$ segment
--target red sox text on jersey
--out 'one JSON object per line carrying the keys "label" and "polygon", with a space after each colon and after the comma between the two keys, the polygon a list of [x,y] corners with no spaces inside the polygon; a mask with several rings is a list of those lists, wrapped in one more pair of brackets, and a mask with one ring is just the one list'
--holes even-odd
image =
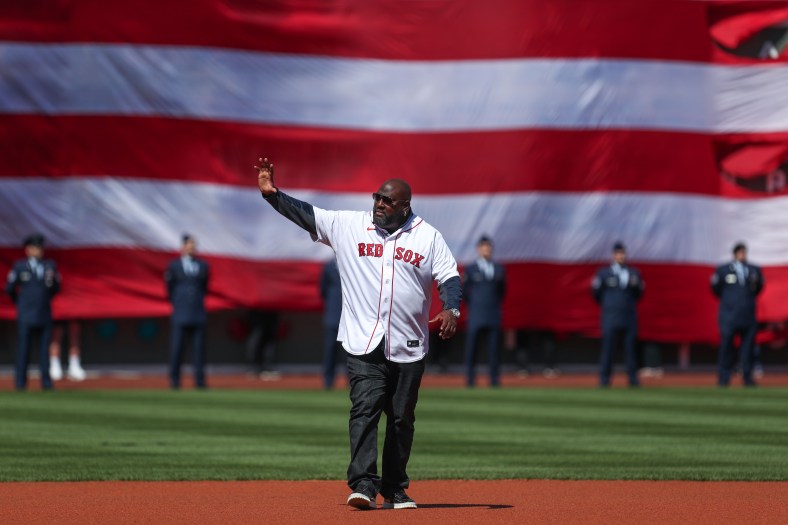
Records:
{"label": "red sox text on jersey", "polygon": [[[419,254],[409,249],[404,248],[400,246],[396,248],[394,258],[396,260],[402,260],[415,266],[420,268],[420,265],[425,256]],[[384,252],[383,248],[383,244],[363,243],[358,243],[358,249],[359,257],[382,257]]]}

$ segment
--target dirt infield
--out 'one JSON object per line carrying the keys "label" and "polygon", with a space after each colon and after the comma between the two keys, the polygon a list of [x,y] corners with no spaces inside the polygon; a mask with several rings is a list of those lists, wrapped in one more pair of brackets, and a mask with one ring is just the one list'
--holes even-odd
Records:
{"label": "dirt infield", "polygon": [[[289,374],[261,376],[254,374],[209,374],[208,383],[211,388],[248,389],[322,389],[322,377],[317,374]],[[107,371],[99,373],[90,373],[85,381],[77,382],[62,380],[55,384],[55,389],[72,390],[115,389],[168,389],[168,381],[164,372],[157,375],[118,371]],[[585,373],[575,373],[546,378],[538,374],[524,376],[516,374],[505,374],[501,381],[504,388],[592,388],[598,385],[597,374]],[[643,388],[680,387],[716,387],[716,375],[711,372],[674,372],[658,377],[641,377]],[[429,373],[424,376],[423,388],[456,388],[464,386],[464,376],[457,374],[437,374]],[[768,373],[758,380],[760,385],[766,387],[788,387],[788,372],[782,371]],[[0,391],[13,390],[13,379],[9,373],[0,377]],[[613,388],[627,388],[626,376],[622,373],[613,376]],[[38,378],[30,377],[29,387],[32,391],[39,389]],[[186,374],[183,383],[183,389],[193,388],[192,378]],[[487,387],[487,376],[478,377],[478,385],[482,388]],[[731,388],[741,387],[741,380],[738,376],[732,382]],[[340,377],[335,387],[346,388],[345,380]]]}
{"label": "dirt infield", "polygon": [[408,493],[421,505],[417,510],[390,510],[358,511],[343,504],[349,492],[342,481],[272,482],[156,482],[10,483],[0,484],[0,524],[129,524],[133,523],[202,524],[354,524],[359,523],[433,525],[447,523],[521,524],[525,523],[648,524],[708,523],[723,524],[788,523],[788,487],[785,483],[568,481],[533,480],[527,481],[415,481]]}

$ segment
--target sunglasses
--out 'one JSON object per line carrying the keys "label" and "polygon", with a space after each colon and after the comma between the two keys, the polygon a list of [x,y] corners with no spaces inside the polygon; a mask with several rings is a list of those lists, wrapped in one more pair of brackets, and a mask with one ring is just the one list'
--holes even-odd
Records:
{"label": "sunglasses", "polygon": [[407,200],[394,200],[387,196],[382,195],[378,193],[372,193],[373,202],[377,202],[379,199],[385,205],[391,207],[398,203],[407,202]]}

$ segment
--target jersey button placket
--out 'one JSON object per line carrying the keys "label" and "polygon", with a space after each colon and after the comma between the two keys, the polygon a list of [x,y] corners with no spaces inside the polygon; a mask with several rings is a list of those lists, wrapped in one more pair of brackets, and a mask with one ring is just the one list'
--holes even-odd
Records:
{"label": "jersey button placket", "polygon": [[390,311],[391,305],[391,297],[393,274],[393,266],[394,242],[386,241],[384,245],[384,252],[383,256],[385,261],[383,271],[384,276],[383,281],[383,301],[382,310],[384,316]]}
{"label": "jersey button placket", "polygon": [[[393,272],[394,266],[393,261],[395,241],[391,240],[387,240],[384,244],[384,264],[383,271],[384,275],[383,284],[383,299],[381,307],[381,318],[384,322],[384,330],[386,334],[387,344],[390,339],[389,328],[389,321],[391,313],[392,301],[392,290]],[[388,350],[390,356],[390,347]]]}

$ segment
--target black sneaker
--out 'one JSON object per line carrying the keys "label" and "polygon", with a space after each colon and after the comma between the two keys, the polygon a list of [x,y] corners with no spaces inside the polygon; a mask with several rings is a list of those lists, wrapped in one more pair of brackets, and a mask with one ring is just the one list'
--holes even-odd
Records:
{"label": "black sneaker", "polygon": [[383,508],[386,509],[413,509],[417,508],[417,504],[407,495],[403,489],[399,489],[389,497],[384,497]]}
{"label": "black sneaker", "polygon": [[347,501],[348,506],[361,510],[368,510],[376,508],[375,496],[367,494],[364,490],[360,490],[358,491],[354,491],[349,497]]}

